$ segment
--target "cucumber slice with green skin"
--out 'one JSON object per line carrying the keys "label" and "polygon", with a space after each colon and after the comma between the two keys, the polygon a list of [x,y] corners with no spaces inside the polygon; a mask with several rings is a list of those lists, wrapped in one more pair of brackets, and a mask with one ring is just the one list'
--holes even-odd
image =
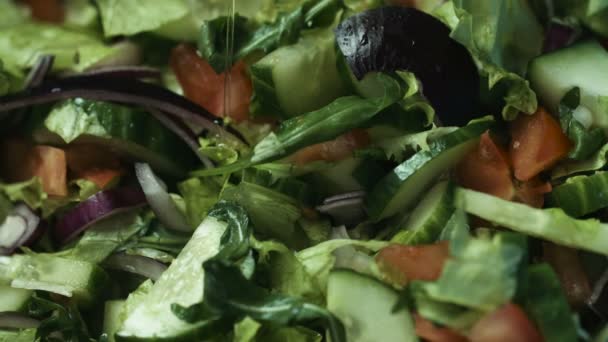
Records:
{"label": "cucumber slice with green skin", "polygon": [[348,342],[400,341],[418,341],[415,332],[412,317],[406,308],[393,313],[393,309],[399,298],[399,294],[387,285],[373,278],[348,270],[336,270],[331,272],[328,279],[327,308],[340,319],[346,328]]}
{"label": "cucumber slice with green skin", "polygon": [[0,285],[0,312],[22,312],[26,310],[33,292],[32,290],[14,288],[6,285]]}
{"label": "cucumber slice with green skin", "polygon": [[122,323],[121,314],[125,305],[126,300],[114,300],[105,302],[104,309],[104,315],[102,332],[107,336],[107,342],[115,342],[114,335],[119,328],[121,323]]}
{"label": "cucumber slice with green skin", "polygon": [[138,298],[139,303],[128,315],[119,329],[115,336],[117,341],[186,341],[203,340],[209,333],[213,333],[213,323],[206,322],[195,324],[190,324],[177,318],[171,310],[171,305],[175,303],[186,307],[201,301],[204,293],[204,271],[202,267],[202,263],[214,256],[219,252],[221,238],[226,228],[227,224],[212,217],[207,217],[197,229],[180,254],[147,293],[142,298]]}
{"label": "cucumber slice with green skin", "polygon": [[346,93],[346,89],[337,71],[336,64],[335,38],[332,30],[324,30],[307,31],[296,44],[281,47],[267,55],[250,68],[254,90],[254,97],[252,102],[251,111],[256,115],[273,115],[288,118],[313,111],[323,107]]}
{"label": "cucumber slice with green skin", "polygon": [[48,116],[35,116],[30,124],[33,129],[33,137],[36,142],[44,144],[63,145],[67,143],[86,144],[93,144],[105,147],[131,160],[148,162],[157,172],[176,177],[181,177],[195,165],[196,157],[188,146],[176,135],[168,129],[150,114],[140,109],[103,102],[76,99],[64,102],[55,107]]}
{"label": "cucumber slice with green skin", "polygon": [[422,200],[418,206],[413,211],[401,229],[391,240],[393,242],[410,245],[424,244],[431,243],[437,240],[446,224],[454,212],[453,199],[454,186],[449,181],[444,181],[435,185]]}
{"label": "cucumber slice with green skin", "polygon": [[608,172],[598,172],[597,174],[589,176],[580,176],[569,178],[565,183],[554,188],[548,198],[548,205],[554,207],[558,207],[562,209],[569,215],[576,217],[583,216],[603,208],[608,207]]}
{"label": "cucumber slice with green skin", "polygon": [[10,257],[0,257],[0,279],[14,288],[30,290],[38,290],[50,292],[73,298],[80,306],[89,306],[105,288],[108,280],[107,274],[99,267],[92,263],[44,254],[17,254]]}
{"label": "cucumber slice with green skin", "polygon": [[604,75],[608,75],[608,52],[598,42],[590,41],[577,44],[537,58],[532,61],[529,67],[529,78],[532,88],[551,112],[556,113],[562,97],[570,90],[575,87],[579,87],[581,91],[581,106],[591,111],[593,118],[593,126],[604,128],[608,133],[608,118],[605,114],[608,107],[608,78]]}
{"label": "cucumber slice with green skin", "polygon": [[608,224],[602,223],[595,219],[583,220],[574,219],[558,208],[544,209],[536,209],[523,204],[505,200],[480,192],[456,187],[455,194],[455,206],[462,209],[468,213],[479,217],[503,227],[525,234],[541,238],[562,245],[598,253],[604,255],[608,255]]}
{"label": "cucumber slice with green skin", "polygon": [[493,121],[486,118],[472,122],[466,126],[439,138],[431,143],[430,150],[420,151],[398,166],[376,184],[368,196],[366,201],[369,217],[377,221],[392,216],[409,208],[418,200],[420,196],[436,178],[456,164],[477,142],[481,134],[492,126]]}

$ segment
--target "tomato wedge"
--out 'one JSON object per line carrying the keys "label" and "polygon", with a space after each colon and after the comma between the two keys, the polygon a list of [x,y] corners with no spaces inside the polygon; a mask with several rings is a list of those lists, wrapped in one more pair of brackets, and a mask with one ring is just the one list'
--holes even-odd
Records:
{"label": "tomato wedge", "polygon": [[415,327],[416,335],[422,338],[426,341],[431,342],[465,342],[469,341],[466,337],[448,328],[444,327],[438,327],[432,322],[424,318],[417,314],[414,315]]}
{"label": "tomato wedge", "polygon": [[227,116],[238,122],[249,119],[249,105],[253,90],[251,82],[246,71],[246,65],[242,62],[236,63],[228,73],[217,74],[206,60],[200,57],[194,47],[185,44],[181,44],[173,49],[170,59],[170,65],[184,91],[186,97],[204,108],[217,117]]}
{"label": "tomato wedge", "polygon": [[31,14],[34,19],[41,21],[49,22],[54,23],[61,23],[64,21],[65,13],[65,9],[63,5],[61,0],[25,0],[26,5],[30,8]]}
{"label": "tomato wedge", "polygon": [[531,179],[543,171],[548,169],[558,161],[566,156],[573,145],[568,138],[563,132],[558,122],[544,109],[539,107],[536,113],[532,115],[520,115],[511,125],[510,130],[512,140],[510,146],[510,154],[515,176],[519,181],[526,181]]}
{"label": "tomato wedge", "polygon": [[98,146],[85,144],[79,144],[77,145],[72,145],[67,148],[67,162],[68,168],[72,175],[72,179],[83,179],[88,180],[96,184],[98,188],[103,189],[107,187],[124,174],[124,170],[117,155]]}
{"label": "tomato wedge", "polygon": [[443,266],[449,255],[449,243],[445,241],[433,244],[416,246],[398,245],[393,245],[383,248],[376,257],[376,261],[380,269],[391,282],[401,285],[405,285],[408,281],[417,280],[432,281],[438,279],[441,273]]}
{"label": "tomato wedge", "polygon": [[535,326],[529,319],[524,311],[516,304],[509,303],[480,319],[473,327],[469,337],[472,342],[542,342],[543,338]]}
{"label": "tomato wedge", "polygon": [[298,151],[292,156],[292,160],[297,164],[302,165],[310,162],[319,160],[332,161],[338,161],[351,156],[354,150],[368,145],[370,140],[366,131],[361,129],[355,129],[333,140],[309,146],[306,147]]}
{"label": "tomato wedge", "polygon": [[515,188],[512,181],[512,174],[508,155],[506,150],[494,142],[487,130],[480,138],[479,143],[476,148],[469,152],[457,166],[455,170],[456,177],[459,184],[464,187],[496,196],[510,201],[515,196]]}

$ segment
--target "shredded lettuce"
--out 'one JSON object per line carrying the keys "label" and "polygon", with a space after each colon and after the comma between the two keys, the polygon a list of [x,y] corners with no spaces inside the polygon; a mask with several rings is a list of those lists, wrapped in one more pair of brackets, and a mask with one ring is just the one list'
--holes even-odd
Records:
{"label": "shredded lettuce", "polygon": [[218,179],[209,177],[205,178],[190,178],[178,184],[178,188],[182,196],[185,203],[187,220],[191,226],[198,226],[206,216],[210,208],[217,202],[222,186]]}
{"label": "shredded lettuce", "polygon": [[451,37],[467,48],[477,63],[482,77],[487,80],[488,101],[501,103],[503,117],[508,120],[514,119],[519,112],[532,113],[537,109],[536,95],[531,89],[528,82],[524,77],[529,61],[540,54],[544,38],[543,30],[526,1],[522,0],[489,1],[453,0],[436,9],[433,13],[452,29]]}
{"label": "shredded lettuce", "polygon": [[26,69],[32,67],[41,55],[50,54],[55,55],[54,70],[67,70],[81,71],[90,67],[114,54],[117,50],[113,47],[106,45],[98,38],[88,34],[71,30],[60,26],[35,22],[25,22],[20,24],[0,29],[0,57],[7,65],[14,65],[22,69]]}

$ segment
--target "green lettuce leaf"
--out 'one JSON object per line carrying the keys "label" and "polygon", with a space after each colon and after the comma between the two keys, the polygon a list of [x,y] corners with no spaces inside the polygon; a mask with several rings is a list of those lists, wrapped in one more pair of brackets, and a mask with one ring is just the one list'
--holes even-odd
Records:
{"label": "green lettuce leaf", "polygon": [[552,179],[556,179],[565,177],[580,173],[594,171],[601,169],[608,164],[608,144],[606,144],[600,148],[600,149],[585,160],[579,161],[569,161],[559,164],[553,171],[551,175]]}
{"label": "green lettuce leaf", "polygon": [[561,284],[557,276],[551,267],[547,264],[537,264],[528,267],[527,272],[527,280],[528,284],[525,305],[526,310],[539,328],[543,336],[547,341],[564,342],[578,340],[577,335],[577,328]]}
{"label": "green lettuce leaf", "polygon": [[449,234],[450,238],[450,257],[446,262],[440,277],[436,282],[425,283],[423,287],[429,297],[435,301],[452,304],[483,312],[490,312],[511,300],[517,290],[517,273],[524,254],[525,242],[520,236],[507,233],[498,233],[492,237],[486,236],[473,237],[469,234],[465,216],[463,210],[458,210],[453,214],[459,217],[462,224],[456,225]]}
{"label": "green lettuce leaf", "polygon": [[68,28],[84,32],[88,32],[92,34],[102,33],[100,31],[101,27],[99,23],[99,15],[97,7],[89,0],[66,0],[64,5],[66,10],[63,25]]}
{"label": "green lettuce leaf", "polygon": [[234,325],[234,342],[256,342],[256,335],[262,326],[261,324],[251,318],[247,316],[243,319]]}
{"label": "green lettuce leaf", "polygon": [[457,188],[455,194],[455,205],[468,213],[489,221],[502,227],[509,228],[521,233],[541,238],[562,245],[594,252],[605,255],[608,253],[605,247],[608,242],[608,225],[595,219],[580,220],[570,217],[561,208],[539,209],[533,208],[524,204],[508,201],[483,193],[467,189]]}
{"label": "green lettuce leaf", "polygon": [[60,26],[34,22],[26,22],[21,24],[0,29],[0,58],[8,65],[13,65],[19,68],[26,69],[32,67],[41,55],[50,54],[55,55],[54,70],[67,70],[82,71],[109,57],[118,51],[113,47],[105,45],[101,40],[88,34],[71,30]]}
{"label": "green lettuce leaf", "polygon": [[131,35],[142,32],[155,30],[168,23],[185,17],[189,11],[189,7],[186,1],[180,0],[133,0],[129,1],[107,0],[95,0],[98,6],[101,14],[102,23],[105,35],[109,37],[120,35]]}
{"label": "green lettuce leaf", "polygon": [[132,237],[139,232],[147,228],[150,220],[144,220],[137,211],[132,211],[112,216],[98,222],[91,226],[73,248],[61,253],[63,257],[95,263],[101,263],[116,250],[122,246]]}
{"label": "green lettuce leaf", "polygon": [[451,37],[463,45],[468,49],[478,65],[482,78],[486,81],[487,101],[491,102],[490,107],[498,104],[501,109],[503,117],[508,120],[514,119],[519,112],[532,113],[537,109],[537,101],[535,93],[530,89],[529,84],[524,78],[529,61],[540,54],[544,38],[543,30],[526,1],[522,0],[488,1],[483,2],[471,0],[453,0],[434,11],[434,14],[452,29]]}
{"label": "green lettuce leaf", "polygon": [[574,160],[584,160],[588,158],[600,149],[607,139],[603,128],[597,127],[588,129],[576,118],[575,113],[580,104],[580,88],[575,87],[566,94],[561,101],[559,107],[559,118],[562,129],[574,144],[573,148],[569,154],[568,157]]}
{"label": "green lettuce leaf", "polygon": [[206,216],[210,208],[216,203],[223,185],[217,181],[220,180],[210,177],[205,178],[191,178],[180,183],[178,183],[178,188],[184,200],[186,208],[186,218],[191,226],[198,226]]}
{"label": "green lettuce leaf", "polygon": [[4,194],[11,202],[23,202],[35,210],[41,209],[43,218],[48,218],[57,210],[69,204],[79,202],[91,196],[99,190],[95,184],[86,180],[78,180],[70,182],[68,185],[69,195],[62,197],[53,197],[44,192],[41,181],[37,176],[31,179],[23,182],[4,184],[0,182],[0,195]]}
{"label": "green lettuce leaf", "polygon": [[274,238],[293,248],[302,248],[308,245],[306,237],[297,224],[298,219],[301,217],[301,210],[297,202],[293,198],[262,186],[246,182],[242,182],[237,186],[226,187],[221,196],[222,200],[232,201],[237,203],[245,208],[250,216],[255,228],[256,233],[266,237]]}
{"label": "green lettuce leaf", "polygon": [[412,154],[422,150],[430,150],[429,144],[436,139],[453,132],[459,128],[455,127],[434,127],[426,131],[414,133],[410,133],[396,137],[381,139],[374,142],[373,146],[378,148],[385,153],[387,159],[393,160],[400,163]]}
{"label": "green lettuce leaf", "polygon": [[0,2],[0,30],[18,25],[29,19],[27,8],[23,6],[18,6],[16,2],[12,0],[6,0]]}

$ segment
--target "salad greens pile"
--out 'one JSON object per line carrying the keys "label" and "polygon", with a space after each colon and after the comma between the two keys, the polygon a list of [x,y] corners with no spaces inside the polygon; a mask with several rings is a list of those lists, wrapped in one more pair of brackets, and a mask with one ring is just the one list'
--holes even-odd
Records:
{"label": "salad greens pile", "polygon": [[608,325],[608,85],[608,1],[526,0],[129,0],[0,1],[0,342],[59,341],[230,341],[355,342],[378,341],[483,342],[508,341],[606,341]]}

